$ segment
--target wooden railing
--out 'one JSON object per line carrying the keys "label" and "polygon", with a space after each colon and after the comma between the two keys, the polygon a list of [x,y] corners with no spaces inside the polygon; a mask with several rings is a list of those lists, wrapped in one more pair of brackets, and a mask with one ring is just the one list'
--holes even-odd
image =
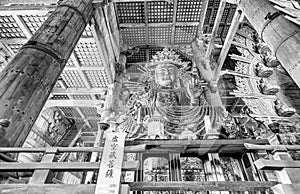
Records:
{"label": "wooden railing", "polygon": [[[0,172],[33,172],[28,184],[0,184],[0,193],[10,194],[14,193],[23,194],[27,193],[36,194],[51,194],[55,193],[74,194],[88,194],[95,193],[96,184],[78,184],[74,185],[68,184],[61,184],[61,182],[52,179],[53,171],[99,171],[100,166],[100,162],[55,162],[55,158],[57,154],[68,152],[102,152],[104,147],[63,147],[41,148],[0,148],[0,153],[5,153],[40,152],[45,154],[40,162],[30,163],[20,163],[14,162],[0,163]],[[147,141],[126,142],[125,152],[132,153],[171,153],[175,152],[180,153],[188,152],[189,153],[216,153],[220,152],[225,153],[231,153],[240,150],[246,150],[245,142],[250,143],[266,144],[266,140],[177,140],[145,140]],[[122,183],[119,193],[126,194],[130,191],[217,191],[264,191],[279,184],[279,182],[269,181],[260,182],[252,181],[207,181],[205,182],[140,182]],[[138,169],[139,165],[139,161],[123,162],[122,170],[129,170],[133,171]]]}
{"label": "wooden railing", "polygon": [[270,154],[269,160],[263,159],[259,159],[254,162],[255,166],[260,170],[274,170],[280,183],[272,187],[275,194],[295,194],[300,193],[300,161],[294,161],[288,151],[300,151],[300,145],[257,145],[244,143],[246,148],[251,151],[268,151]]}

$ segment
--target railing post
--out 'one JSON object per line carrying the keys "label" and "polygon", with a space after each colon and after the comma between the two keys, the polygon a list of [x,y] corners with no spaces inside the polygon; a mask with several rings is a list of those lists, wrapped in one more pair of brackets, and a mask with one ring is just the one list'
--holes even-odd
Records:
{"label": "railing post", "polygon": [[[51,183],[52,181],[53,176],[53,172],[50,170],[35,170],[29,182],[29,184],[38,184]],[[48,148],[45,152],[45,154],[42,159],[41,162],[41,163],[45,163],[54,162],[55,160],[55,156],[57,153],[57,148]]]}

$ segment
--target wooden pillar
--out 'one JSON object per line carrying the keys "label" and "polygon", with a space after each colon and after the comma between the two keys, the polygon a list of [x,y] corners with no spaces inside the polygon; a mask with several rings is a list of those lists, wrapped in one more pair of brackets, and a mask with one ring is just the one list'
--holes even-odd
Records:
{"label": "wooden pillar", "polygon": [[0,119],[8,119],[11,123],[6,132],[5,138],[0,142],[0,146],[21,146],[29,132],[46,101],[66,63],[91,17],[93,12],[92,0],[65,0],[58,5],[56,9],[25,45],[23,45],[18,53],[0,74]]}
{"label": "wooden pillar", "polygon": [[287,71],[291,76],[298,86],[300,86],[300,77],[298,76],[300,72],[300,51],[300,35],[299,26],[289,21],[281,14],[275,14],[278,12],[268,0],[242,0],[238,5],[239,7],[264,41],[270,46],[275,55],[282,65]]}

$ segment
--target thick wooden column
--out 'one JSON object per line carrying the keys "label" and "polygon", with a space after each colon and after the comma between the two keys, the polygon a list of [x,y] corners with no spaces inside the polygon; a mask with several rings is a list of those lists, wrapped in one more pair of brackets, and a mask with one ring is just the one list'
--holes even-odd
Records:
{"label": "thick wooden column", "polygon": [[14,58],[0,74],[0,119],[8,119],[11,123],[6,132],[5,138],[0,142],[0,146],[21,146],[45,103],[57,80],[82,33],[91,18],[93,10],[92,4],[92,0],[64,0],[57,8],[24,46],[20,50]]}
{"label": "thick wooden column", "polygon": [[300,75],[299,77],[300,69],[300,51],[300,33],[299,29],[300,27],[285,19],[283,14],[276,16],[277,11],[273,6],[268,0],[242,0],[238,5],[258,33],[266,43],[270,45],[275,55],[284,67],[294,80],[299,87],[300,85]]}

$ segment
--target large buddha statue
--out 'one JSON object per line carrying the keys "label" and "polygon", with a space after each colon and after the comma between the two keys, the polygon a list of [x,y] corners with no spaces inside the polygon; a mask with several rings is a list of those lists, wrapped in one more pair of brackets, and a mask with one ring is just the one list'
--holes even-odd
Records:
{"label": "large buddha statue", "polygon": [[[193,59],[194,63],[189,65],[187,62],[182,62],[178,55],[173,51],[165,48],[162,52],[158,52],[153,57],[150,64],[145,67],[145,75],[140,77],[139,82],[145,85],[143,90],[138,95],[132,96],[131,102],[131,106],[132,113],[140,114],[136,118],[138,123],[131,132],[132,137],[143,129],[148,137],[159,138],[196,138],[204,135],[205,131],[205,127],[204,117],[209,115],[210,121],[215,129],[219,119],[217,115],[224,110],[219,96],[213,83],[213,75],[209,61],[205,59],[205,51],[203,47],[203,42],[194,41],[192,44],[194,55]],[[140,106],[134,106],[138,104]]]}

